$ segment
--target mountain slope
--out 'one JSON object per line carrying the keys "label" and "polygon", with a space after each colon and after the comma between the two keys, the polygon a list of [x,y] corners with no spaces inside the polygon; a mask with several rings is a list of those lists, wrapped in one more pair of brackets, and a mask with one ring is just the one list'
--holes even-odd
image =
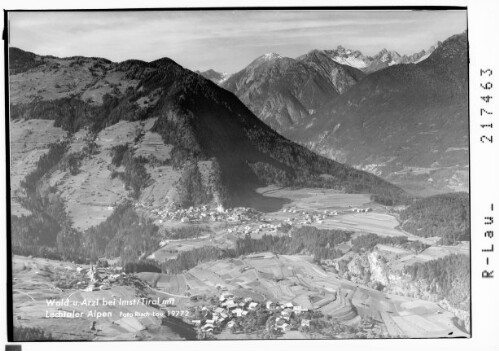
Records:
{"label": "mountain slope", "polygon": [[[19,132],[19,140],[13,140],[13,151],[17,152],[19,165],[29,162],[24,173],[19,175],[21,186],[13,190],[21,203],[32,200],[33,210],[43,211],[48,201],[65,208],[70,218],[79,218],[78,227],[85,228],[103,222],[117,204],[129,199],[141,204],[158,204],[173,206],[195,206],[205,203],[240,205],[254,194],[253,189],[264,184],[277,184],[285,186],[320,186],[354,192],[378,194],[397,201],[406,198],[402,190],[366,172],[359,171],[322,157],[280,136],[251,113],[234,95],[195,73],[183,68],[167,57],[148,63],[136,60],[114,63],[103,59],[77,57],[61,58],[34,56],[41,64],[10,76],[12,128],[21,128],[34,119],[52,121],[42,125],[48,133],[41,133],[29,146],[25,135]],[[48,156],[46,161],[22,157],[40,142],[48,143],[43,137],[49,133],[62,136],[55,145],[43,145],[39,152]],[[17,65],[12,55],[10,64]]]}
{"label": "mountain slope", "polygon": [[342,93],[362,78],[363,73],[353,68],[336,63],[321,52],[313,51],[296,59],[286,58],[274,53],[263,55],[255,60],[243,70],[234,74],[220,86],[235,94],[256,115],[267,124],[285,136],[301,123],[306,123],[319,107]]}
{"label": "mountain slope", "polygon": [[426,59],[417,64],[397,65],[372,73],[332,103],[324,105],[316,115],[312,127],[290,136],[295,140],[305,143],[318,152],[341,161],[366,169],[417,192],[435,191],[467,190],[468,149],[467,44],[466,33],[452,37],[445,41]]}
{"label": "mountain slope", "polygon": [[364,78],[365,73],[371,73],[393,65],[417,62],[426,59],[435,47],[407,56],[401,56],[397,52],[384,49],[374,56],[365,56],[359,51],[353,51],[339,46],[333,50],[313,50],[294,59],[281,56],[275,53],[270,53],[263,55],[256,59],[245,68],[224,80],[220,74],[208,71],[200,74],[232,92],[257,116],[267,124],[284,136],[289,137],[296,133],[300,133],[304,126],[308,126],[318,110],[328,103],[334,104],[336,99]]}

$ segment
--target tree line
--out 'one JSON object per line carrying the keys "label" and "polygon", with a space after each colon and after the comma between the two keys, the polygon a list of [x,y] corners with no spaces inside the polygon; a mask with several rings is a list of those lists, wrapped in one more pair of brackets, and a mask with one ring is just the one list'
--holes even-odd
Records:
{"label": "tree line", "polygon": [[142,190],[150,184],[151,178],[144,165],[148,162],[146,158],[141,156],[137,157],[133,157],[133,151],[126,145],[118,145],[111,148],[112,164],[117,167],[124,166],[125,170],[122,172],[113,171],[111,177],[118,177],[125,183],[125,187],[131,190],[131,194],[134,199],[139,199]]}
{"label": "tree line", "polygon": [[400,218],[403,223],[401,228],[413,234],[424,237],[432,237],[437,236],[441,238],[440,243],[444,245],[451,245],[461,241],[470,241],[470,224],[469,193],[451,193],[428,197],[416,201],[400,213]]}
{"label": "tree line", "polygon": [[373,250],[376,245],[381,244],[385,245],[398,247],[420,253],[430,246],[418,241],[409,241],[406,236],[386,237],[379,236],[372,233],[367,234],[361,235],[351,240],[352,247],[352,251],[357,253],[364,252],[369,252]]}
{"label": "tree line", "polygon": [[405,267],[404,272],[410,276],[413,281],[423,280],[428,282],[428,293],[437,294],[440,299],[446,298],[452,306],[465,310],[469,310],[471,282],[470,257],[462,254],[453,254],[437,259],[422,263],[417,263]]}
{"label": "tree line", "polygon": [[268,235],[264,235],[259,239],[253,239],[250,235],[237,239],[235,251],[237,256],[268,251],[279,254],[307,254],[313,256],[315,260],[319,262],[325,259],[333,259],[341,257],[343,255],[342,251],[337,249],[336,246],[351,239],[352,232],[340,230],[317,229],[316,227],[304,226],[293,230],[290,235],[280,236]]}

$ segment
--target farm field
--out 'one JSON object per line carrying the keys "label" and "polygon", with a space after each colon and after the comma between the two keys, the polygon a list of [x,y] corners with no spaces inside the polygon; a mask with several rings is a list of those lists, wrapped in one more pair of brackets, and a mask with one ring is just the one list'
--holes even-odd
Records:
{"label": "farm field", "polygon": [[299,209],[308,210],[332,210],[353,207],[361,207],[371,203],[370,196],[369,194],[347,194],[331,189],[309,188],[303,188],[297,189],[285,188],[274,186],[268,186],[256,189],[257,193],[265,197],[286,199],[290,201],[284,205],[283,208],[295,207]]}
{"label": "farm field", "polygon": [[[251,296],[257,302],[273,301],[281,303],[292,302],[308,309],[317,309],[347,324],[354,325],[359,323],[363,317],[370,317],[383,324],[388,335],[396,337],[425,338],[429,337],[468,336],[452,322],[453,314],[444,310],[435,303],[411,298],[388,294],[338,278],[336,274],[328,272],[311,262],[309,257],[301,256],[275,255],[270,252],[245,256],[240,259],[232,259],[203,263],[183,274],[177,275],[158,274],[162,277],[153,276],[147,277],[142,272],[140,276],[150,282],[154,280],[169,282],[161,287],[157,285],[158,292],[195,295],[218,296],[220,287],[243,297]],[[178,281],[185,281],[185,292],[180,291]],[[180,299],[185,307],[192,304],[186,299]]]}
{"label": "farm field", "polygon": [[76,228],[84,230],[92,226],[97,225],[106,219],[112,212],[115,205],[125,200],[128,196],[128,192],[123,186],[123,182],[116,178],[111,179],[111,172],[107,166],[110,162],[111,158],[109,150],[104,150],[92,158],[87,158],[82,161],[80,168],[80,172],[76,175],[70,177],[68,173],[59,170],[53,173],[49,180],[49,184],[56,187],[61,198],[65,201],[68,214],[72,219]]}
{"label": "farm field", "polygon": [[[51,171],[46,180],[45,188],[52,187],[65,203],[66,210],[78,230],[85,230],[102,222],[110,215],[116,205],[130,198],[130,192],[118,177],[112,178],[112,146],[128,144],[133,148],[134,156],[152,157],[165,162],[170,156],[171,146],[163,143],[160,135],[150,131],[157,118],[150,118],[139,122],[129,122],[121,121],[100,131],[95,138],[96,151],[91,156],[82,158],[76,174],[70,174],[68,170],[58,169]],[[69,138],[67,132],[58,127],[54,127],[54,121],[33,119],[10,122],[11,146],[11,180],[13,195],[12,209],[14,215],[30,214],[27,210],[21,207],[16,198],[23,195],[19,184],[27,175],[35,169],[39,158],[48,152],[48,145],[58,141],[69,140],[69,154],[82,153],[89,144],[91,137],[86,130],[81,129]],[[151,166],[146,164],[146,170],[152,181],[142,192],[140,201],[149,202],[156,205],[168,203],[175,195],[175,183],[180,177],[180,172],[174,170],[171,166],[161,165]]]}
{"label": "farm field", "polygon": [[388,214],[372,212],[367,213],[360,213],[342,214],[337,216],[333,219],[327,219],[322,222],[325,222],[316,226],[319,228],[351,230],[358,232],[373,233],[382,236],[407,236],[412,235],[398,229],[397,228],[399,223],[394,216]]}
{"label": "farm field", "polygon": [[[357,232],[372,233],[382,236],[406,236],[413,239],[422,239],[397,228],[400,224],[393,214],[388,213],[384,206],[371,202],[369,194],[345,194],[334,190],[309,188],[297,189],[280,188],[273,186],[263,188],[259,188],[257,192],[266,197],[271,197],[280,198],[288,200],[283,209],[292,209],[298,212],[312,212],[322,213],[325,211],[335,211],[339,214],[326,218],[318,222],[311,224],[318,228],[323,229],[334,229],[349,230]],[[280,210],[265,215],[272,220],[285,220],[291,217],[300,217],[298,215]],[[370,208],[372,212],[356,213],[351,211],[355,208]]]}

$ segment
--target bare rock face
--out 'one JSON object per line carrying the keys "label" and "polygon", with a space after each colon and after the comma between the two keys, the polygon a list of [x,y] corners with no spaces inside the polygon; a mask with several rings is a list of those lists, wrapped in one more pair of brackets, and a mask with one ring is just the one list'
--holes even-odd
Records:
{"label": "bare rock face", "polygon": [[[444,293],[439,285],[434,282],[430,282],[426,279],[412,279],[409,274],[404,273],[402,266],[396,270],[389,267],[390,259],[386,257],[375,248],[372,252],[357,253],[349,252],[339,259],[334,262],[335,268],[342,273],[342,277],[351,281],[357,284],[362,284],[389,294],[404,296],[438,303],[444,309],[455,315],[457,322],[461,327],[469,332],[470,318],[470,313],[451,305],[446,299],[442,299]],[[467,300],[461,302],[465,306]]]}
{"label": "bare rock face", "polygon": [[365,256],[359,255],[355,255],[348,265],[348,270],[351,275],[357,277],[362,277],[369,272],[369,263]]}
{"label": "bare rock face", "polygon": [[387,287],[390,283],[388,275],[388,269],[386,265],[386,260],[375,251],[374,251],[367,255],[369,263],[371,275],[371,280],[380,284]]}
{"label": "bare rock face", "polygon": [[[326,54],[336,62],[360,69],[364,72],[369,73],[397,64],[402,64],[417,63],[426,59],[436,49],[435,45],[426,50],[422,50],[411,55],[401,55],[395,51],[391,50],[383,49],[373,56],[368,56],[357,50],[346,49],[340,45],[336,49],[328,50],[324,50],[325,55]],[[437,46],[441,44],[440,41]]]}

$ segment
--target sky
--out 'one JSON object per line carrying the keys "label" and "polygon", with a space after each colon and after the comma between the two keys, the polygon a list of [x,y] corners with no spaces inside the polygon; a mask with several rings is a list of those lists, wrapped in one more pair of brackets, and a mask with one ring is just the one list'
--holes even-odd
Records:
{"label": "sky", "polygon": [[228,11],[158,11],[112,12],[18,12],[9,14],[10,32],[10,46],[39,54],[62,57],[79,55],[84,56],[103,57],[116,62],[132,59],[150,61],[163,57],[169,57],[186,68],[203,71],[211,68],[221,72],[233,73],[240,70],[262,54],[274,52],[287,57],[296,57],[315,49],[332,49],[340,45],[346,48],[358,50],[367,55],[373,55],[384,48],[397,51],[401,55],[414,53],[430,47],[454,34],[462,33],[466,28],[466,12],[461,10],[445,11],[336,11],[312,10]]}

